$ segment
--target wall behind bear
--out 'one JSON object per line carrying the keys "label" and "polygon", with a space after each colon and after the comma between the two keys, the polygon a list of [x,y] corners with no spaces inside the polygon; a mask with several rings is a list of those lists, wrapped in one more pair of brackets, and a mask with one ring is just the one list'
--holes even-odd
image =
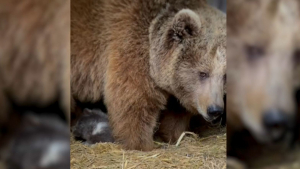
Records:
{"label": "wall behind bear", "polygon": [[215,7],[224,12],[225,14],[226,12],[226,8],[227,0],[207,0],[208,4],[210,4],[210,5]]}

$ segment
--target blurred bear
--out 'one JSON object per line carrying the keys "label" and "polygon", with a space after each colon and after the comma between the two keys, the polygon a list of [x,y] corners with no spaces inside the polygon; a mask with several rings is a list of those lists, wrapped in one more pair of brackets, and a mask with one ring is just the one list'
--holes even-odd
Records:
{"label": "blurred bear", "polygon": [[2,153],[1,155],[5,160],[7,169],[33,169],[37,168],[42,169],[48,169],[52,168],[61,169],[65,169],[70,167],[70,159],[69,132],[67,124],[60,119],[54,116],[46,115],[40,115],[26,112],[27,113],[22,120],[20,127],[20,130],[18,130],[11,141]]}
{"label": "blurred bear", "polygon": [[[33,168],[37,167],[42,168],[68,168],[70,159],[69,150],[69,128],[68,124],[69,120],[70,99],[70,0],[58,0],[44,1],[28,0],[24,1],[14,0],[0,0],[0,110],[0,154],[7,152],[7,157],[5,162],[9,168]],[[33,112],[36,117],[28,119],[29,112]],[[0,158],[0,163],[4,159]],[[45,158],[44,163],[42,159]]]}
{"label": "blurred bear", "polygon": [[274,163],[284,161],[284,158],[278,158],[278,156],[286,156],[287,150],[293,138],[294,132],[297,128],[297,107],[295,100],[295,93],[300,84],[300,58],[300,1],[296,0],[229,0],[227,6],[227,13],[228,19],[227,30],[227,62],[228,66],[227,71],[228,78],[227,83],[227,93],[229,97],[227,99],[227,153],[249,162],[250,165],[255,161],[262,161],[263,154],[269,154],[264,157],[277,156],[276,160],[269,160]]}
{"label": "blurred bear", "polygon": [[7,117],[13,110],[12,104],[22,107],[29,108],[27,107],[41,108],[48,107],[57,103],[57,110],[63,112],[65,120],[69,120],[70,98],[70,83],[69,85],[70,74],[70,0],[63,1],[59,0],[47,1],[40,1],[30,0],[24,1],[12,0],[8,1],[4,0],[0,0],[0,38],[0,100],[1,111],[0,116],[0,122],[4,122]]}
{"label": "blurred bear", "polygon": [[274,1],[270,0],[260,1],[255,1],[238,0],[228,2],[228,37],[227,41],[228,47],[227,51],[228,55],[228,67],[227,71],[228,77],[228,86],[227,91],[230,96],[227,101],[227,118],[231,128],[236,129],[247,128],[259,142],[271,142],[282,138],[286,133],[292,129],[295,124],[296,107],[294,98],[295,86],[299,81],[299,75],[296,70],[300,63],[294,60],[298,58],[300,48],[298,36],[300,28],[300,5],[298,0],[280,0]]}

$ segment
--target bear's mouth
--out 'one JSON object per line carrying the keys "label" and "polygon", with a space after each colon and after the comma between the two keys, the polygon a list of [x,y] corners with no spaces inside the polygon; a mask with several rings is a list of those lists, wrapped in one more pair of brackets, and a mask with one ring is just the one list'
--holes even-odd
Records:
{"label": "bear's mouth", "polygon": [[220,116],[216,118],[211,121],[211,123],[215,125],[215,124],[219,124],[222,120],[222,116]]}
{"label": "bear's mouth", "polygon": [[204,117],[204,119],[208,122],[209,122],[214,125],[219,124],[222,120],[222,116],[217,116],[219,117],[212,118],[208,118]]}

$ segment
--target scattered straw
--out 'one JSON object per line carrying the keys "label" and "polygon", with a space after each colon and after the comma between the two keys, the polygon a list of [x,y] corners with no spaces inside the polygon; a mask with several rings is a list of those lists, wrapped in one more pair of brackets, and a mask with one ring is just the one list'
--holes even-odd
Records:
{"label": "scattered straw", "polygon": [[226,168],[226,135],[224,132],[200,138],[195,134],[190,132],[185,132],[179,138],[176,145],[171,145],[167,143],[154,142],[157,148],[150,152],[132,151],[126,151],[122,149],[120,145],[109,143],[101,143],[91,146],[84,145],[84,144],[71,138],[71,168],[74,169],[137,169],[165,169],[169,168],[200,169],[219,169]]}
{"label": "scattered straw", "polygon": [[181,141],[186,134],[189,134],[195,136],[196,137],[198,136],[194,133],[192,132],[183,132],[179,138],[176,144],[176,147],[178,147]]}

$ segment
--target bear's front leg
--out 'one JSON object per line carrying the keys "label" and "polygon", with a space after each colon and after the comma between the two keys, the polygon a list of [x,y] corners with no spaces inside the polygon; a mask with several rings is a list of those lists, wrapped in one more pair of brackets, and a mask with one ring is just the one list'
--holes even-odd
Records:
{"label": "bear's front leg", "polygon": [[154,84],[149,77],[137,68],[133,68],[127,71],[123,69],[122,65],[117,65],[119,66],[108,69],[107,75],[108,75],[105,86],[104,100],[107,107],[110,125],[112,128],[112,132],[116,142],[121,144],[124,149],[133,150],[149,151],[153,149],[153,132],[157,122],[158,115],[166,103],[165,95],[159,90],[154,88]]}
{"label": "bear's front leg", "polygon": [[124,149],[148,151],[153,149],[153,132],[160,110],[159,106],[156,105],[157,103],[156,99],[153,99],[147,95],[141,90],[134,88],[128,89],[122,88],[125,86],[120,86],[118,87],[114,87],[114,90],[109,90],[111,91],[106,93],[109,95],[106,103],[108,109],[109,121],[112,128],[113,135],[116,141],[122,145]]}

